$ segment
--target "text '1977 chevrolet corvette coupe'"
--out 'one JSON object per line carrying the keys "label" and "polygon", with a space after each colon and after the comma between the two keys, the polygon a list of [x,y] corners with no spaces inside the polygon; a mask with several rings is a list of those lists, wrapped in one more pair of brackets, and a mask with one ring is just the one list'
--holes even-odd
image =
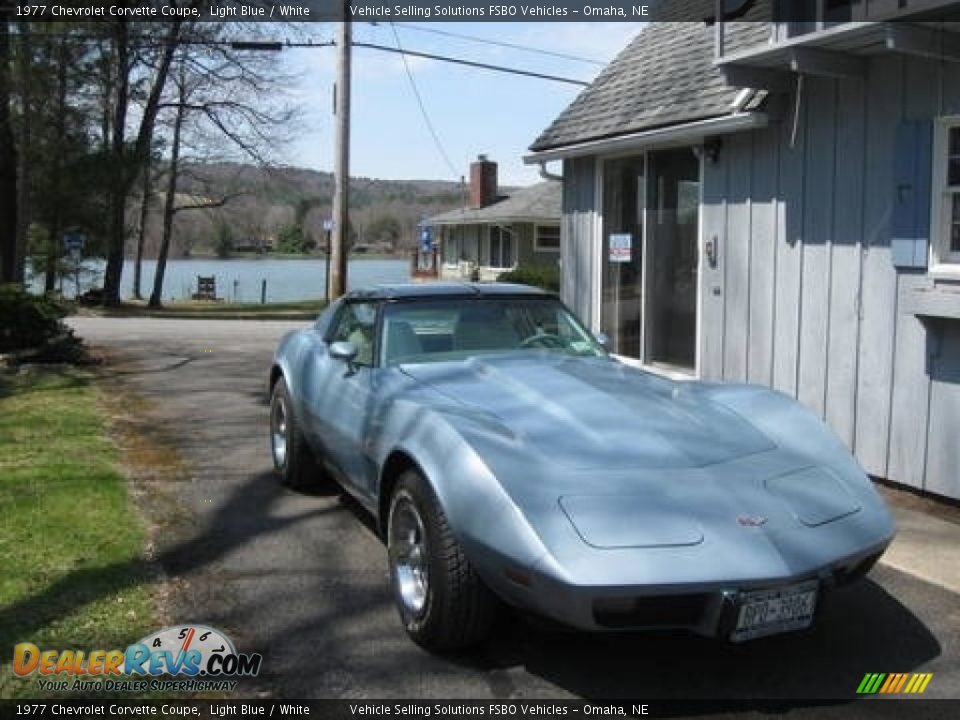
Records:
{"label": "text '1977 chevrolet corvette coupe'", "polygon": [[271,368],[270,440],[275,467],[286,483],[297,487],[329,473],[372,513],[385,540],[394,594],[404,626],[413,640],[435,651],[465,646],[484,638],[500,601],[585,630],[673,628],[739,641],[810,627],[824,591],[865,575],[890,542],[895,530],[888,510],[849,451],[816,416],[785,395],[757,386],[675,381],[628,366],[609,354],[555,296],[517,284],[432,284],[382,286],[350,293],[326,309],[313,326],[287,334],[279,344]]}

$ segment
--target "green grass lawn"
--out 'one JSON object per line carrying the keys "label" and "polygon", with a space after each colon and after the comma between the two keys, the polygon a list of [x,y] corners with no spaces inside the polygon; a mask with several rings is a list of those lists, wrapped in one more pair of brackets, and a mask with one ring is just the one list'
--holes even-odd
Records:
{"label": "green grass lawn", "polygon": [[84,650],[122,648],[156,628],[149,568],[142,559],[145,532],[117,467],[118,451],[109,441],[90,376],[74,370],[35,370],[15,375],[0,374],[0,612],[0,697],[39,697],[35,674],[25,681],[12,674],[13,645],[30,641],[43,648]]}

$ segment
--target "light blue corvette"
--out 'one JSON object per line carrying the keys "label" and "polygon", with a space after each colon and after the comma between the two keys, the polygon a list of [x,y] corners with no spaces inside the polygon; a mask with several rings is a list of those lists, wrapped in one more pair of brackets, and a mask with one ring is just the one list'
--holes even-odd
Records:
{"label": "light blue corvette", "polygon": [[270,371],[270,439],[274,463],[283,480],[294,487],[331,475],[373,514],[384,537],[395,596],[405,629],[416,642],[435,650],[466,646],[484,638],[501,601],[582,629],[678,628],[737,641],[809,627],[824,592],[864,575],[890,543],[895,529],[886,507],[850,453],[819,419],[786,396],[755,386],[675,382],[628,366],[611,357],[555,297],[521,285],[432,284],[380,287],[352,292],[328,308],[312,327],[290,333],[280,343]]}

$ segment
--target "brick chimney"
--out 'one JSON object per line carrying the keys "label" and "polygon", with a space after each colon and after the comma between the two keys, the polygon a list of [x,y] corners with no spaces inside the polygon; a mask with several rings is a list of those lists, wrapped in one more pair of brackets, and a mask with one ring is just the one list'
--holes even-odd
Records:
{"label": "brick chimney", "polygon": [[486,155],[481,154],[470,166],[469,206],[474,209],[481,208],[491,204],[498,199],[497,175],[497,163],[489,160]]}

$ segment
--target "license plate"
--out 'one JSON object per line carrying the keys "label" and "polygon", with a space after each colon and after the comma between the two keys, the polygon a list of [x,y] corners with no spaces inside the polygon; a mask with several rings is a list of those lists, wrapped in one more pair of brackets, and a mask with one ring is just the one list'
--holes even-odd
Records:
{"label": "license plate", "polygon": [[816,580],[775,589],[746,592],[741,594],[738,601],[738,617],[736,626],[731,635],[731,640],[735,642],[753,639],[769,635],[808,628],[812,622],[816,605],[818,584]]}

